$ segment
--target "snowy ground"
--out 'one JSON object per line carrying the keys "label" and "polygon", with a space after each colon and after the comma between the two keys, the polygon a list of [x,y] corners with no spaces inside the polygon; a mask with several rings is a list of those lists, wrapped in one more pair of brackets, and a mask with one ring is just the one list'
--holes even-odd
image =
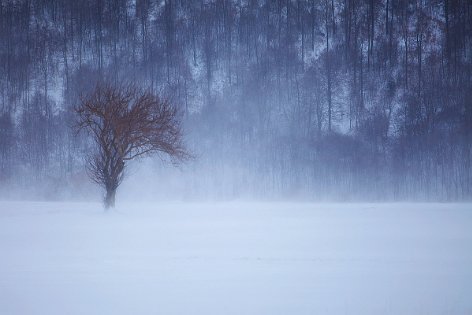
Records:
{"label": "snowy ground", "polygon": [[64,203],[26,203],[0,202],[0,314],[295,314],[472,314],[472,204],[456,204],[193,204],[121,205],[117,212],[104,214],[99,204]]}

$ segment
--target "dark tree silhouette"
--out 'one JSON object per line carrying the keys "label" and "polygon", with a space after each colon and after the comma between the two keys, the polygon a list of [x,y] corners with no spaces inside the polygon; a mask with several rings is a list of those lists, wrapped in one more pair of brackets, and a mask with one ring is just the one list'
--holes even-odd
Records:
{"label": "dark tree silhouette", "polygon": [[171,157],[172,162],[177,163],[190,157],[183,145],[180,116],[175,106],[148,91],[143,90],[131,85],[116,87],[108,85],[98,85],[88,97],[84,98],[79,106],[75,110],[78,118],[77,123],[78,130],[85,130],[90,133],[95,145],[94,152],[88,156],[88,169],[91,179],[104,188],[106,193],[104,203],[106,208],[114,207],[116,191],[122,181],[127,161],[155,153],[162,153]]}

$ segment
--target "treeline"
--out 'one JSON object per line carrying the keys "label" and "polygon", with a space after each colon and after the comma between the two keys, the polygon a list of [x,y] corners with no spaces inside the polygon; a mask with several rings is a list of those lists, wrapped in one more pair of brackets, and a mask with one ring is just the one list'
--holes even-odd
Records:
{"label": "treeline", "polygon": [[88,143],[74,133],[72,107],[100,80],[111,82],[135,82],[178,103],[185,118],[187,141],[198,158],[183,172],[172,175],[185,178],[181,186],[186,194],[225,197],[303,197],[311,199],[428,200],[466,200],[472,198],[472,2],[468,0],[240,0],[187,1],[183,0],[82,0],[0,0],[0,187],[33,188],[49,187],[42,193],[54,196],[65,187],[79,186],[84,179],[83,157]]}

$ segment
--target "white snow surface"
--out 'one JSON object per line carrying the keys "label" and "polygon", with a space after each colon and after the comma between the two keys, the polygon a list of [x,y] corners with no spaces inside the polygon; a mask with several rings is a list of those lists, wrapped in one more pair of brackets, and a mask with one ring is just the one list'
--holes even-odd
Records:
{"label": "white snow surface", "polygon": [[472,314],[472,204],[359,204],[261,203],[182,203],[120,204],[115,211],[106,214],[99,203],[0,202],[0,314],[315,314]]}

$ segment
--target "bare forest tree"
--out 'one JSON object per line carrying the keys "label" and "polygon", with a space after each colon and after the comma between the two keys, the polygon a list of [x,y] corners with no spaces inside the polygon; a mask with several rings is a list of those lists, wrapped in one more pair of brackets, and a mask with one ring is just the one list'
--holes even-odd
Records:
{"label": "bare forest tree", "polygon": [[94,151],[87,158],[88,171],[92,180],[104,188],[106,193],[104,203],[106,208],[114,207],[116,191],[123,179],[126,163],[133,159],[155,153],[168,155],[174,163],[180,162],[190,157],[182,142],[182,134],[180,116],[177,109],[168,101],[162,99],[148,91],[140,89],[133,85],[120,86],[102,85],[97,85],[94,91],[87,97],[75,109],[78,118],[77,123],[78,130],[86,130],[91,136],[95,146]]}

